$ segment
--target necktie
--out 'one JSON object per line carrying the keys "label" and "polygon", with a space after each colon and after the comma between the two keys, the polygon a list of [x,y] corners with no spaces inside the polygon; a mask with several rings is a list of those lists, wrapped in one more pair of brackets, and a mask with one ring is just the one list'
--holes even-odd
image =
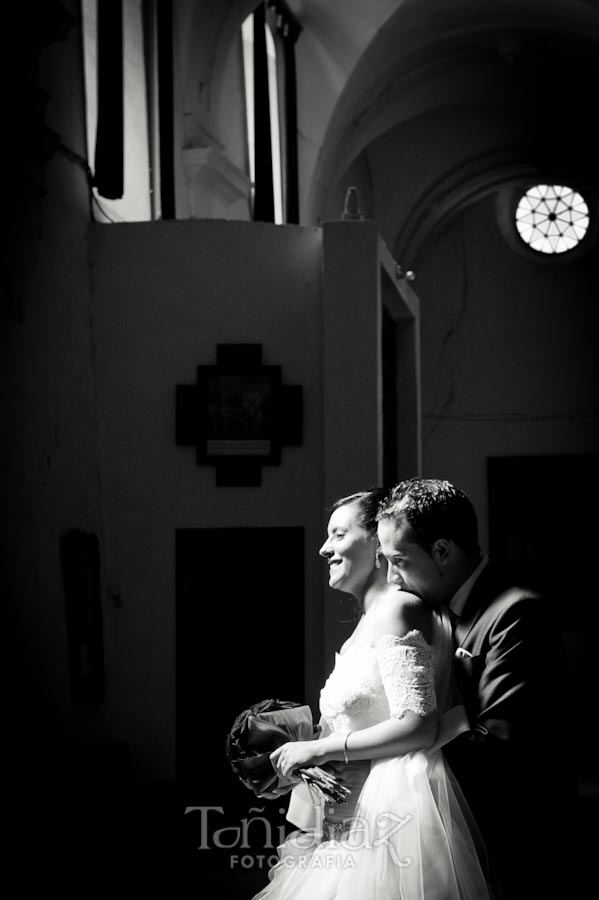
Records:
{"label": "necktie", "polygon": [[[458,648],[458,642],[456,636],[456,627],[460,617],[455,611],[448,607],[449,617],[452,629],[453,647],[454,651]],[[453,704],[458,705],[462,705],[462,701],[459,689],[457,684],[457,680],[454,671],[453,688]]]}
{"label": "necktie", "polygon": [[456,633],[456,627],[460,617],[455,611],[448,607],[449,617],[451,622],[454,645],[454,648],[457,644]]}

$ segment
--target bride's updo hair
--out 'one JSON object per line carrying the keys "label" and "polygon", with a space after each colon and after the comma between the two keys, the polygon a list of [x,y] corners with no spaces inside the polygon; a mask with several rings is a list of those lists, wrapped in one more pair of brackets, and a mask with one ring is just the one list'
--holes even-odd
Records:
{"label": "bride's updo hair", "polygon": [[380,503],[388,496],[388,489],[381,487],[377,487],[364,491],[357,492],[339,499],[333,503],[328,513],[331,514],[337,509],[348,504],[355,504],[358,508],[358,522],[370,535],[375,536],[377,532],[377,515]]}

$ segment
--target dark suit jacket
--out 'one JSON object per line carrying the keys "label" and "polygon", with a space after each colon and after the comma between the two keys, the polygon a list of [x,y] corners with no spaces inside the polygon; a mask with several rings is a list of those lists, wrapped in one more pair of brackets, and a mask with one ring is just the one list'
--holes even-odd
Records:
{"label": "dark suit jacket", "polygon": [[489,562],[475,584],[455,629],[457,651],[453,661],[456,682],[473,730],[446,746],[446,757],[463,790],[482,831],[492,866],[508,899],[560,897],[565,866],[571,878],[575,807],[575,776],[572,751],[578,723],[571,723],[569,713],[568,677],[562,640],[540,596],[534,591],[513,584]]}

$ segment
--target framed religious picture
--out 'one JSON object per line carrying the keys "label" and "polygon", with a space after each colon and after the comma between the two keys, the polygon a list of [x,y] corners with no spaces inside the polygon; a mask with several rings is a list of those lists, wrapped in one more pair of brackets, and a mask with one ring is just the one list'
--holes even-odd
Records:
{"label": "framed religious picture", "polygon": [[217,484],[223,486],[255,486],[261,484],[261,466],[266,465],[280,465],[282,445],[300,445],[302,440],[302,388],[297,385],[282,385],[281,366],[262,364],[262,347],[258,344],[218,344],[216,365],[198,365],[196,385],[177,385],[176,443],[195,446],[197,464],[215,466]]}
{"label": "framed religious picture", "polygon": [[199,366],[198,371],[198,396],[201,411],[198,447],[198,462],[207,463],[228,457],[250,457],[260,463],[278,463],[280,458],[280,434],[278,418],[281,380],[280,367],[268,366],[242,372],[220,370],[212,366]]}

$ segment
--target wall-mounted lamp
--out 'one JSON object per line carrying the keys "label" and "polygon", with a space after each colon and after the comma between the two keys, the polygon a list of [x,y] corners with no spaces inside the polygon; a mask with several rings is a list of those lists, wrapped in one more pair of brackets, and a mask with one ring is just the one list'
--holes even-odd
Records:
{"label": "wall-mounted lamp", "polygon": [[395,277],[397,281],[403,278],[410,282],[414,281],[416,277],[414,272],[411,270],[404,271],[402,267],[397,263],[395,263]]}

